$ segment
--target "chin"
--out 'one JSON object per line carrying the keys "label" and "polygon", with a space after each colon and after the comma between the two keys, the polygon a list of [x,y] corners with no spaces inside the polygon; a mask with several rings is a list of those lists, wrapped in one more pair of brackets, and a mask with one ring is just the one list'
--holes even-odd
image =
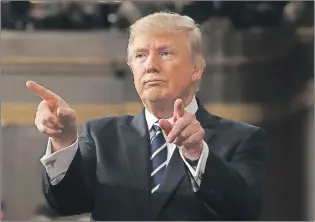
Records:
{"label": "chin", "polygon": [[169,98],[168,94],[162,91],[163,90],[158,90],[150,89],[152,90],[148,90],[143,93],[143,99],[145,99],[145,100],[153,103],[155,102],[159,102],[164,101],[168,99],[169,99]]}
{"label": "chin", "polygon": [[166,97],[158,95],[148,95],[144,97],[146,101],[153,102],[151,103],[160,102],[166,100]]}

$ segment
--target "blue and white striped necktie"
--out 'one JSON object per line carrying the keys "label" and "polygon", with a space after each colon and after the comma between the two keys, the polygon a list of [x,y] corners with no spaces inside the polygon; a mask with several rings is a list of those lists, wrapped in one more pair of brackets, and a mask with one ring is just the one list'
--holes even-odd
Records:
{"label": "blue and white striped necktie", "polygon": [[151,167],[152,165],[151,172],[151,192],[152,194],[157,191],[160,185],[163,180],[166,169],[167,163],[167,144],[162,131],[157,121],[151,128],[153,136],[152,135],[151,144]]}

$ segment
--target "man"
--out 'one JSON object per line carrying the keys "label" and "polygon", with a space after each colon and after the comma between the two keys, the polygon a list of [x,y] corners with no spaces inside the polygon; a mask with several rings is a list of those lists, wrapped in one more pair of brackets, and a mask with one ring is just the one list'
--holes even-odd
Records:
{"label": "man", "polygon": [[124,115],[94,119],[84,124],[82,132],[78,137],[75,111],[58,95],[32,81],[26,83],[27,87],[43,98],[36,113],[35,123],[39,131],[49,136],[49,140],[46,154],[41,160],[45,167],[43,173],[43,191],[49,205],[61,214],[70,215],[90,212],[92,220],[252,220],[258,216],[261,206],[261,188],[265,149],[265,134],[263,130],[247,124],[230,121],[208,113],[195,95],[205,66],[202,50],[200,30],[190,17],[169,13],[155,13],[141,19],[131,26],[128,50],[128,63],[134,76],[134,84],[144,106],[143,110],[136,116]]}

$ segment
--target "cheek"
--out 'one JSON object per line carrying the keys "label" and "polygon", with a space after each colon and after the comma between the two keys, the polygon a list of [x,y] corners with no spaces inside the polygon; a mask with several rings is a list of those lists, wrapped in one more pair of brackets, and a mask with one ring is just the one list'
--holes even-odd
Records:
{"label": "cheek", "polygon": [[136,75],[133,76],[134,80],[134,84],[135,88],[138,92],[139,93],[143,91],[143,85],[141,83],[141,76],[136,74]]}
{"label": "cheek", "polygon": [[138,88],[140,87],[140,80],[141,80],[138,75],[133,75],[134,81],[134,83],[137,89]]}
{"label": "cheek", "polygon": [[141,68],[142,67],[137,66],[133,66],[131,70],[133,75],[134,81],[136,83],[140,82],[142,73]]}
{"label": "cheek", "polygon": [[171,79],[172,85],[180,86],[182,85],[186,85],[190,82],[192,81],[192,72],[194,71],[189,72],[190,69],[191,71],[191,68],[183,65],[179,65],[173,67],[170,73],[169,79]]}

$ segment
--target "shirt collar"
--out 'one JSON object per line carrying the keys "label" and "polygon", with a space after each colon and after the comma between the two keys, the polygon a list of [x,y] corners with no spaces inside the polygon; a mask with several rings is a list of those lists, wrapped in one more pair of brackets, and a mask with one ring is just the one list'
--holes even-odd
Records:
{"label": "shirt collar", "polygon": [[[149,132],[155,122],[159,119],[155,117],[155,116],[146,109],[145,110],[145,116]],[[198,105],[195,96],[194,96],[192,100],[184,109],[188,112],[194,114],[197,112],[198,108]]]}

